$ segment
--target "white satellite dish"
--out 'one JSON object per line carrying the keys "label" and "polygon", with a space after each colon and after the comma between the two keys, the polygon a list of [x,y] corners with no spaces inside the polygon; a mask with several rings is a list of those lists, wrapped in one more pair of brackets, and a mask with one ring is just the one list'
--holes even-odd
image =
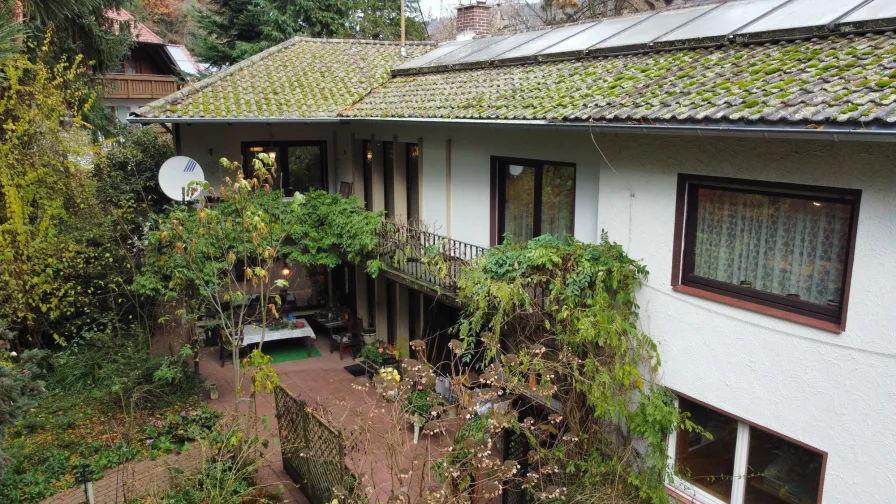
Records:
{"label": "white satellite dish", "polygon": [[185,201],[194,199],[198,197],[200,191],[194,189],[192,194],[188,194],[188,187],[189,183],[195,181],[202,182],[205,180],[203,170],[195,160],[185,156],[175,156],[165,161],[160,169],[158,178],[160,187],[164,194],[173,200],[178,201]]}

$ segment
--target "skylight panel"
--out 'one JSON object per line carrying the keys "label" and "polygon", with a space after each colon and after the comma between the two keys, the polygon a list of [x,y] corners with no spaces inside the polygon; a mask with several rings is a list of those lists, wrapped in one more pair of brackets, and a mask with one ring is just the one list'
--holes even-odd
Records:
{"label": "skylight panel", "polygon": [[501,59],[531,56],[537,54],[545,49],[597,24],[598,22],[587,23],[567,26],[547,31],[543,35],[532,40],[500,56]]}
{"label": "skylight panel", "polygon": [[658,47],[683,44],[667,44],[675,41],[694,40],[702,40],[713,38],[723,41],[729,34],[746,25],[785,3],[788,0],[748,0],[723,4],[705,15],[694,20],[657,39],[654,43]]}
{"label": "skylight panel", "polygon": [[679,9],[660,12],[646,19],[633,27],[594,45],[591,49],[603,49],[615,47],[627,47],[647,44],[667,33],[678,28],[719,6],[717,5],[705,6]]}
{"label": "skylight panel", "polygon": [[740,39],[760,39],[768,37],[796,36],[810,34],[835,21],[866,0],[793,0],[780,8],[737,32],[736,37]]}
{"label": "skylight panel", "polygon": [[582,51],[639,23],[653,15],[653,13],[640,15],[621,17],[607,19],[600,23],[574,35],[544,50],[541,54],[573,52],[574,51]]}
{"label": "skylight panel", "polygon": [[473,40],[466,40],[462,41],[454,41],[446,43],[432,50],[397,67],[399,69],[405,69],[421,67],[430,65],[435,60],[442,57],[451,52],[456,50],[465,45],[469,44]]}

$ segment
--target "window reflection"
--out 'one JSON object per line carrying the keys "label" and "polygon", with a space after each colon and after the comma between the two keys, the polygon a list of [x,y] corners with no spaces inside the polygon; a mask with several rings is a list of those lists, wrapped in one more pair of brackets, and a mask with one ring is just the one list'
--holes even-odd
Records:
{"label": "window reflection", "polygon": [[535,195],[535,168],[516,165],[508,165],[505,169],[505,186],[504,231],[510,234],[512,240],[517,242],[526,241],[532,238],[534,232],[533,219]]}
{"label": "window reflection", "polygon": [[751,429],[748,460],[747,483],[744,504],[816,504],[821,477],[822,455],[758,429]]}
{"label": "window reflection", "polygon": [[683,398],[680,398],[679,409],[690,414],[691,420],[710,434],[711,438],[695,432],[680,431],[677,436],[676,455],[676,469],[685,480],[725,502],[730,502],[737,435],[737,420]]}
{"label": "window reflection", "polygon": [[575,190],[575,166],[569,165],[545,164],[536,161],[499,159],[497,163],[498,194],[501,199],[496,219],[498,224],[498,241],[503,240],[508,233],[511,241],[518,242],[526,241],[538,236],[549,234],[561,238],[572,236],[574,224]]}
{"label": "window reflection", "polygon": [[575,168],[567,166],[555,166],[547,165],[543,167],[542,184],[541,234],[551,234],[559,238],[572,234],[573,226],[575,186]]}

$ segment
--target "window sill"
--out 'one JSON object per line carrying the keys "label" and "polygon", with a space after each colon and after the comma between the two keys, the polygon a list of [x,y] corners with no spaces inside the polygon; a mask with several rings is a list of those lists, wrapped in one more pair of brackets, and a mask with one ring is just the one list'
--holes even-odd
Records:
{"label": "window sill", "polygon": [[704,501],[700,500],[695,496],[686,495],[686,494],[674,486],[667,483],[665,489],[667,494],[671,499],[673,501],[682,504],[708,504]]}
{"label": "window sill", "polygon": [[674,291],[686,294],[756,312],[838,334],[842,333],[843,329],[839,324],[824,321],[759,304],[739,299],[734,298],[688,286],[682,285],[673,286]]}

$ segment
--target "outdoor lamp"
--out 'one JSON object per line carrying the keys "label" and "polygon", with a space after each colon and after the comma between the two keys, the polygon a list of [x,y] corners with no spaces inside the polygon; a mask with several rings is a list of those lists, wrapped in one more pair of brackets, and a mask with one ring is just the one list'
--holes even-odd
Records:
{"label": "outdoor lamp", "polygon": [[287,277],[290,275],[291,271],[291,270],[288,266],[284,266],[281,271],[283,277]]}

